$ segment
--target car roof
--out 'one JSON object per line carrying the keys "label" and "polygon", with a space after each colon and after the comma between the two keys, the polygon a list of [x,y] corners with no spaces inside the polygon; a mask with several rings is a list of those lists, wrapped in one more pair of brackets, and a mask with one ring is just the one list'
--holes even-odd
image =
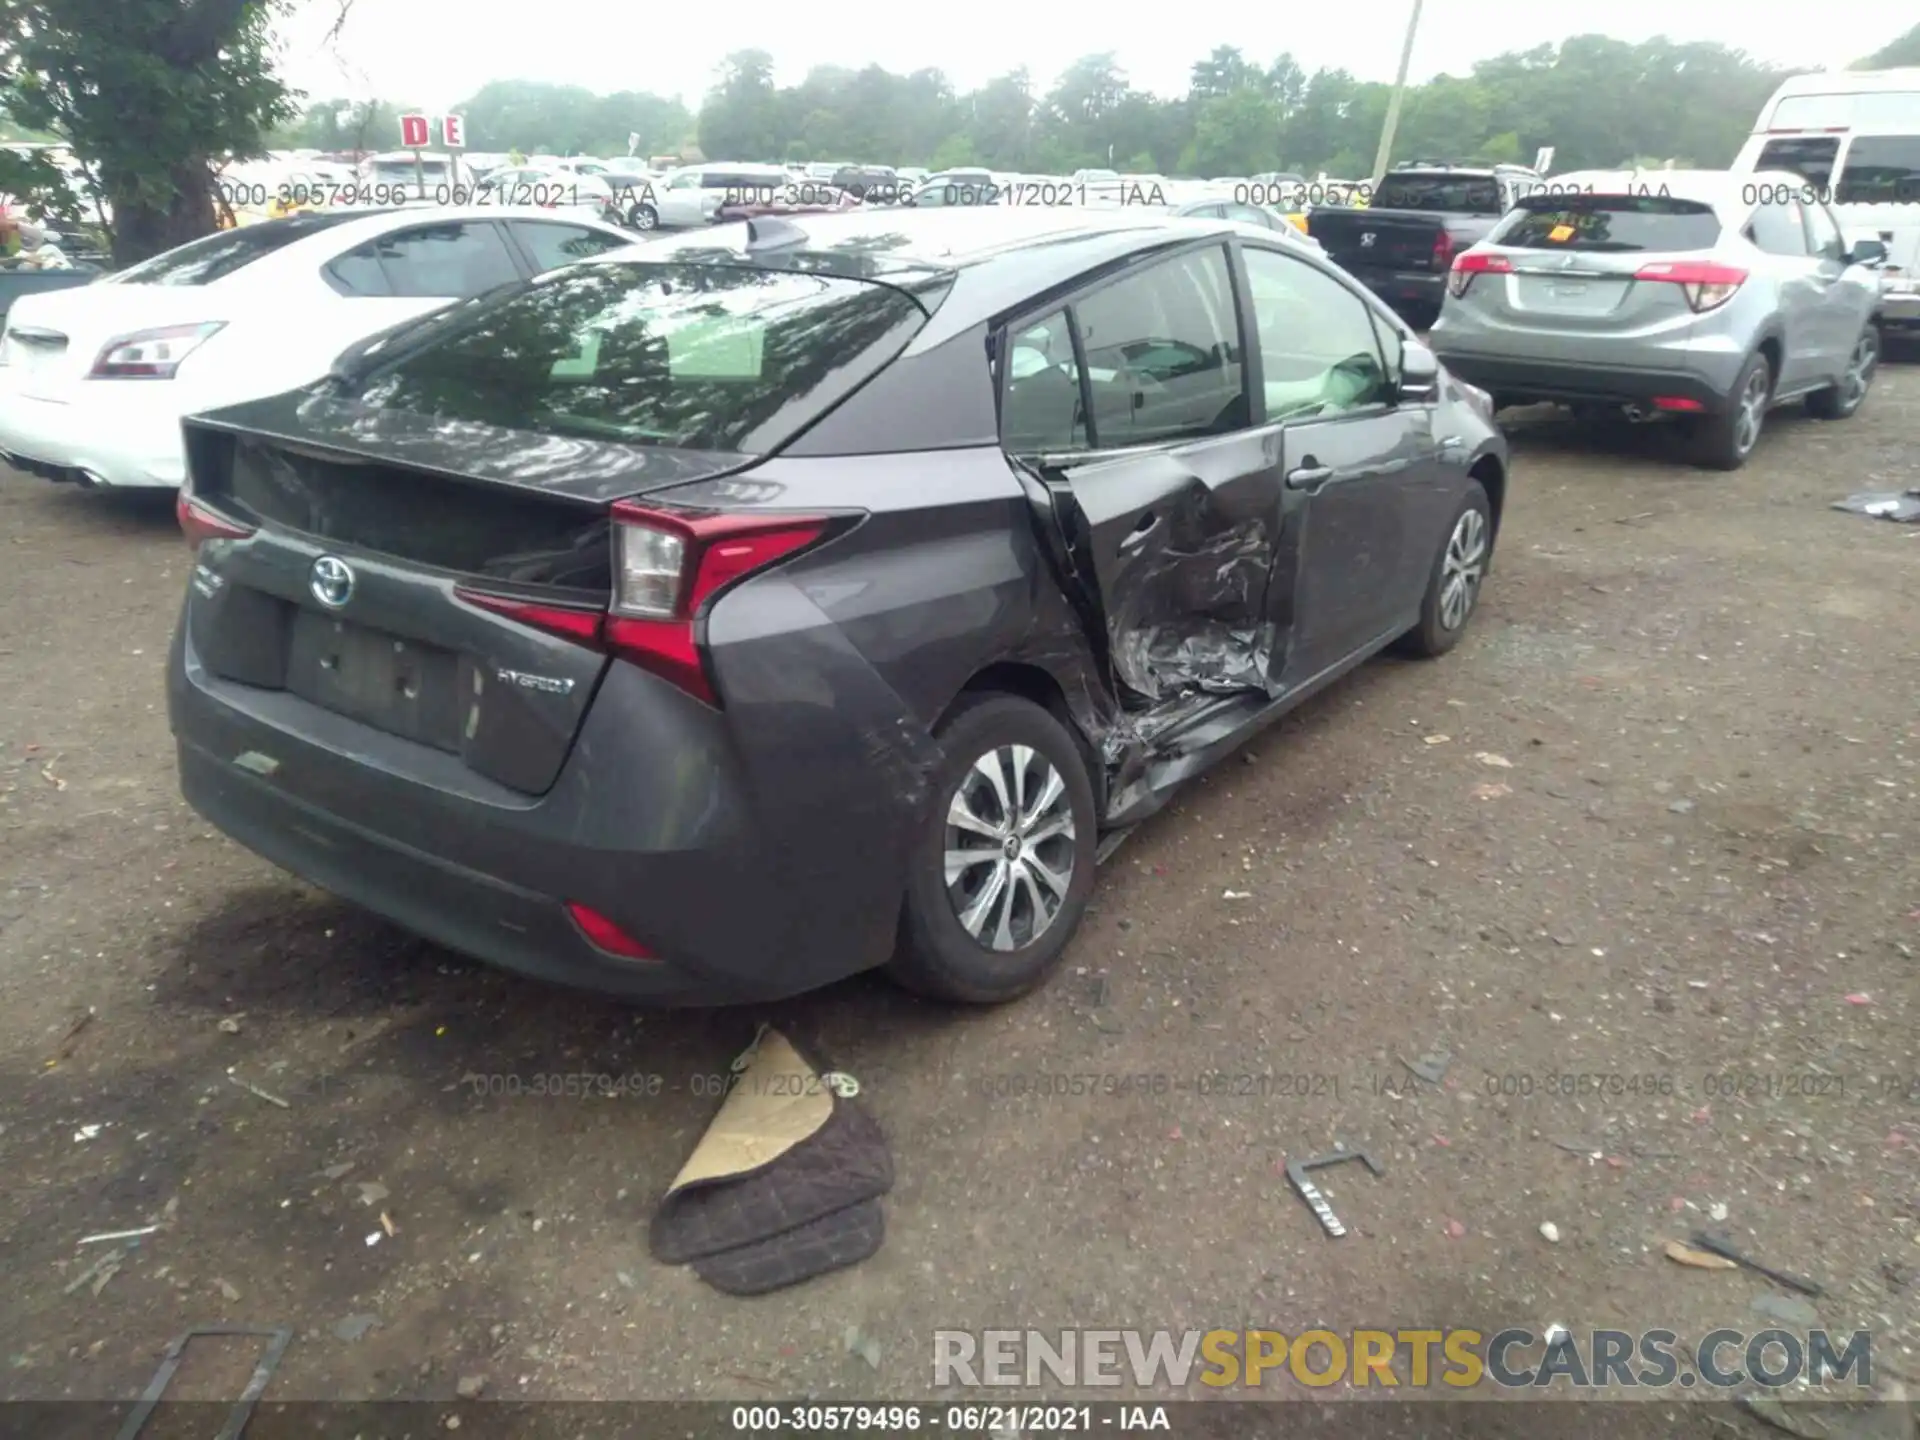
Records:
{"label": "car roof", "polygon": [[[1108,265],[1211,236],[1255,241],[1268,232],[1227,220],[1176,216],[1168,208],[1141,205],[1104,208],[997,206],[852,210],[737,223],[656,239],[576,263],[590,265],[648,262],[728,263],[746,261],[862,277],[911,288],[941,283],[951,288],[909,348],[917,353],[1038,299]],[[1298,256],[1306,250],[1275,236],[1274,245]]]}

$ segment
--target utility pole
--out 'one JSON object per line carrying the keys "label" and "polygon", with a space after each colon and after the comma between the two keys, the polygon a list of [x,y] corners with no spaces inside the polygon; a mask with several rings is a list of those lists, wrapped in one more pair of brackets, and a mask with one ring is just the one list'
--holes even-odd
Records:
{"label": "utility pole", "polygon": [[1371,188],[1378,188],[1389,165],[1392,147],[1402,106],[1413,50],[1422,10],[1423,0],[1413,0],[1412,10],[1406,31],[1395,84],[1390,100],[1370,181]]}

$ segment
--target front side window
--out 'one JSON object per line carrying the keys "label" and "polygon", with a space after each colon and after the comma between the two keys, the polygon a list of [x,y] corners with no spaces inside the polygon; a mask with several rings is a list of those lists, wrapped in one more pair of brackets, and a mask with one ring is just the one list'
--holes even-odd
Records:
{"label": "front side window", "polygon": [[1759,172],[1784,171],[1798,175],[1811,184],[1823,188],[1831,182],[1834,164],[1839,148],[1839,138],[1832,136],[1804,136],[1774,139],[1765,144],[1754,166]]}
{"label": "front side window", "polygon": [[1250,422],[1230,274],[1225,248],[1212,247],[1149,265],[1090,294],[1073,306],[1082,342],[1093,409],[1091,424],[1093,443],[1102,448],[1197,438],[1244,428]]}
{"label": "front side window", "polygon": [[1387,404],[1393,399],[1393,380],[1382,355],[1371,306],[1303,259],[1269,250],[1248,248],[1244,253],[1262,363],[1266,420],[1276,421],[1326,417]]}
{"label": "front side window", "polygon": [[764,453],[791,438],[898,355],[927,317],[916,300],[894,288],[836,276],[700,264],[611,262],[560,271],[479,310],[439,339],[371,373],[359,396],[366,405],[553,435],[750,454]]}
{"label": "front side window", "polygon": [[1920,136],[1856,136],[1849,148],[1835,194],[1836,204],[1920,204]]}
{"label": "front side window", "polygon": [[1808,252],[1808,238],[1798,201],[1783,203],[1763,203],[1755,208],[1743,233],[1756,247],[1769,254],[1787,257],[1804,257]]}
{"label": "front side window", "polygon": [[1825,205],[1816,203],[1802,207],[1806,222],[1809,248],[1811,253],[1823,259],[1838,261],[1844,259],[1847,248],[1839,225]]}

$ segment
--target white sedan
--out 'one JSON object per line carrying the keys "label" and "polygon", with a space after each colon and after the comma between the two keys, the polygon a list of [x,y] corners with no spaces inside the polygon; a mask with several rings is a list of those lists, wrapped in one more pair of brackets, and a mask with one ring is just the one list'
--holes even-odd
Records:
{"label": "white sedan", "polygon": [[216,233],[84,286],[18,298],[7,313],[0,345],[0,455],[16,468],[49,479],[101,486],[178,488],[184,473],[181,420],[189,414],[297,388],[325,377],[337,355],[353,343],[464,298],[636,242],[631,234],[607,224],[542,208],[477,206],[457,209],[345,210],[303,214]]}

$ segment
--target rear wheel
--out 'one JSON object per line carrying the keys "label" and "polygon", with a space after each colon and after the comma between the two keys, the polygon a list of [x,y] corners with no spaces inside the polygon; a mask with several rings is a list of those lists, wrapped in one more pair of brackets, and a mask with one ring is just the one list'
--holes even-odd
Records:
{"label": "rear wheel", "polygon": [[898,949],[889,968],[896,981],[933,999],[991,1004],[1012,999],[1040,985],[1056,967],[1084,914],[1094,879],[1097,822],[1092,787],[1079,745],[1058,719],[1033,702],[1012,696],[984,694],[966,701],[937,734],[944,756],[933,778],[934,806],[913,846]]}
{"label": "rear wheel", "polygon": [[1469,480],[1468,489],[1445,540],[1433,562],[1418,624],[1397,643],[1402,652],[1425,658],[1440,656],[1455,647],[1475,609],[1490,558],[1492,539],[1491,511],[1486,491],[1477,480]]}
{"label": "rear wheel", "polygon": [[1810,394],[1806,401],[1808,411],[1818,419],[1845,419],[1854,414],[1865,400],[1876,373],[1881,351],[1881,341],[1878,328],[1869,322],[1857,339],[1842,377],[1834,386]]}
{"label": "rear wheel", "polygon": [[1739,470],[1747,461],[1758,444],[1770,403],[1773,377],[1765,354],[1756,354],[1747,362],[1734,389],[1731,402],[1725,411],[1700,418],[1692,434],[1694,457],[1702,466],[1725,471]]}
{"label": "rear wheel", "polygon": [[627,222],[633,229],[644,232],[650,232],[658,228],[658,214],[654,207],[643,202],[637,202],[627,211]]}

